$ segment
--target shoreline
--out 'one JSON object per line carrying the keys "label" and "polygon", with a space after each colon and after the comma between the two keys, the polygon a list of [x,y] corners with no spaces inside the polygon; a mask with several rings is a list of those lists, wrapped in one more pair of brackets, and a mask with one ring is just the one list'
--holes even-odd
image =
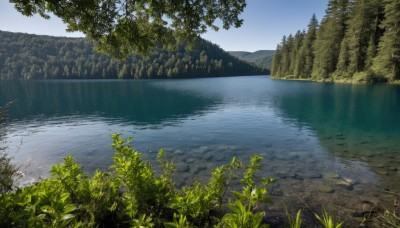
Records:
{"label": "shoreline", "polygon": [[340,84],[352,84],[357,85],[357,84],[361,85],[372,84],[377,84],[396,85],[400,85],[400,80],[398,80],[391,82],[378,81],[374,82],[361,81],[349,80],[348,79],[344,80],[345,79],[337,80],[317,80],[310,78],[309,79],[305,78],[293,78],[289,76],[281,77],[270,76],[270,78],[275,80],[294,81],[299,81],[314,82],[321,83]]}

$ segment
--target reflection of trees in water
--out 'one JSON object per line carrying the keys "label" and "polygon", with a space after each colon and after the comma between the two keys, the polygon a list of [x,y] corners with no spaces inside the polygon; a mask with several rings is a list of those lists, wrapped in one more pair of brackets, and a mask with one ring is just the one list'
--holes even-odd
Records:
{"label": "reflection of trees in water", "polygon": [[0,96],[4,103],[9,100],[17,100],[10,111],[11,119],[16,120],[38,116],[45,118],[57,116],[88,115],[99,115],[106,118],[113,118],[124,121],[133,122],[137,124],[155,124],[200,113],[207,109],[215,103],[214,99],[201,97],[194,94],[181,91],[154,86],[151,81],[139,81],[129,82],[125,81],[89,82],[65,82],[41,81],[43,82],[2,82],[0,85]]}
{"label": "reflection of trees in water", "polygon": [[396,176],[397,165],[400,169],[400,158],[397,151],[400,146],[400,87],[384,85],[340,85],[305,83],[298,83],[297,87],[279,97],[276,105],[283,117],[289,119],[292,124],[294,119],[300,128],[308,127],[314,131],[319,140],[329,153],[342,158],[364,162],[376,173],[383,177]]}

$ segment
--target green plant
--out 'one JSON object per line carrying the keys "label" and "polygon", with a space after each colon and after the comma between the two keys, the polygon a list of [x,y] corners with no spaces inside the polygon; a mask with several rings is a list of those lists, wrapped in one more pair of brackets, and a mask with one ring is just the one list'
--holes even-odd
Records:
{"label": "green plant", "polygon": [[382,216],[382,219],[384,223],[391,227],[398,228],[400,228],[400,215],[395,212],[397,211],[392,212],[388,210],[385,210]]}
{"label": "green plant", "polygon": [[3,145],[3,141],[6,134],[5,115],[6,115],[7,107],[12,103],[9,103],[4,106],[0,108],[0,194],[3,194],[12,190],[14,186],[14,182],[15,178],[19,177],[18,171],[19,167],[13,164],[12,165],[12,160],[10,156],[5,152],[6,147],[4,146]]}
{"label": "green plant", "polygon": [[322,218],[317,214],[316,213],[314,214],[315,216],[325,228],[341,228],[343,223],[340,223],[334,220],[333,216],[328,215],[328,214],[325,210],[321,211],[323,212]]}
{"label": "green plant", "polygon": [[297,210],[299,211],[297,212],[295,220],[292,219],[289,214],[287,210],[286,209],[286,213],[289,223],[289,227],[292,228],[300,228],[302,226],[302,222],[301,217],[302,212],[301,210]]}
{"label": "green plant", "polygon": [[228,213],[222,217],[222,222],[223,226],[230,227],[267,227],[267,225],[261,223],[265,213],[261,212],[253,213],[260,203],[269,203],[270,201],[266,196],[267,191],[266,186],[271,183],[274,183],[276,180],[269,178],[263,178],[261,181],[263,185],[257,185],[255,181],[255,172],[261,168],[260,163],[262,159],[259,155],[253,155],[251,159],[250,165],[244,167],[246,168],[243,177],[240,181],[243,187],[242,192],[232,191],[236,199],[234,203],[230,202],[229,207],[232,211],[232,213]]}
{"label": "green plant", "polygon": [[[161,173],[157,175],[151,164],[142,160],[142,154],[135,150],[130,144],[131,138],[125,140],[115,133],[112,146],[115,150],[114,163],[110,172],[97,171],[90,177],[83,172],[83,168],[70,156],[65,158],[63,163],[52,167],[50,177],[30,186],[0,195],[0,227],[107,227],[111,226],[156,227],[267,227],[262,222],[265,212],[254,212],[260,203],[268,202],[265,186],[275,180],[264,178],[259,186],[255,180],[255,173],[260,167],[261,156],[252,156],[250,165],[245,165],[236,158],[232,159],[231,163],[215,168],[212,172],[212,176],[207,184],[198,183],[178,189],[171,178],[174,171],[173,162],[167,160],[164,150],[159,151],[157,159],[160,165]],[[237,178],[243,171],[243,177],[240,182],[244,191],[240,192],[232,192],[230,188],[231,182]]]}

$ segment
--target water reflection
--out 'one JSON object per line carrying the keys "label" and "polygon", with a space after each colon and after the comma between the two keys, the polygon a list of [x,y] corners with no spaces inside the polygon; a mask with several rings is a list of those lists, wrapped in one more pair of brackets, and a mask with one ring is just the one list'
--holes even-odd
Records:
{"label": "water reflection", "polygon": [[267,208],[271,212],[281,213],[283,203],[296,204],[300,199],[312,206],[336,206],[333,201],[340,203],[343,213],[352,214],[364,199],[390,202],[389,198],[377,194],[383,187],[397,192],[400,188],[400,166],[398,150],[400,143],[400,87],[384,85],[338,85],[303,82],[274,81],[264,77],[237,77],[183,80],[149,81],[56,81],[0,82],[0,105],[12,99],[17,101],[11,109],[10,147],[17,161],[28,161],[35,175],[44,175],[52,164],[60,163],[60,158],[71,152],[88,172],[98,168],[106,169],[111,163],[110,133],[119,132],[126,136],[135,135],[134,146],[150,160],[154,159],[156,150],[162,146],[172,155],[178,166],[177,179],[180,184],[190,183],[193,178],[205,179],[209,177],[210,169],[220,164],[227,163],[233,155],[246,160],[251,154],[258,153],[265,157],[263,174],[279,178],[280,182],[269,191],[276,204]]}
{"label": "water reflection", "polygon": [[12,121],[16,121],[26,119],[41,119],[45,120],[56,117],[81,116],[97,116],[119,121],[125,121],[137,125],[150,125],[183,118],[188,116],[200,114],[204,110],[211,108],[219,100],[215,98],[200,97],[193,93],[187,93],[184,91],[173,90],[152,86],[157,82],[141,81],[135,81],[135,83],[127,81],[53,81],[4,81],[0,83],[0,105],[10,101],[15,101],[10,110],[10,116]]}
{"label": "water reflection", "polygon": [[307,126],[315,131],[316,136],[330,154],[352,161],[362,161],[382,179],[385,187],[394,190],[400,190],[400,126],[400,87],[387,85],[339,85],[295,82],[291,86],[290,93],[281,93],[276,96],[278,101],[276,106],[280,113],[289,122],[295,121],[300,128]]}

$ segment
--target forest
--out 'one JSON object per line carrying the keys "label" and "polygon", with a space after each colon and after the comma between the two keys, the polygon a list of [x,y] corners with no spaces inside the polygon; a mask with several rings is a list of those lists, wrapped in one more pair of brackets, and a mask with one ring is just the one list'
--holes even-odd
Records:
{"label": "forest", "polygon": [[92,42],[84,38],[69,38],[33,35],[0,31],[0,79],[20,79],[24,80],[35,79],[151,79],[206,77],[268,74],[268,71],[244,62],[230,55],[216,45],[202,39],[198,41],[195,47],[190,52],[183,43],[175,51],[160,46],[145,55],[137,54],[130,55],[126,60],[118,60],[106,55],[95,52]]}
{"label": "forest", "polygon": [[384,82],[395,83],[400,79],[400,0],[329,0],[325,15],[319,25],[315,14],[311,19],[307,30],[299,31],[294,35],[284,36],[275,53],[270,73],[276,78],[287,79],[300,79],[330,82],[344,82],[361,83]]}

